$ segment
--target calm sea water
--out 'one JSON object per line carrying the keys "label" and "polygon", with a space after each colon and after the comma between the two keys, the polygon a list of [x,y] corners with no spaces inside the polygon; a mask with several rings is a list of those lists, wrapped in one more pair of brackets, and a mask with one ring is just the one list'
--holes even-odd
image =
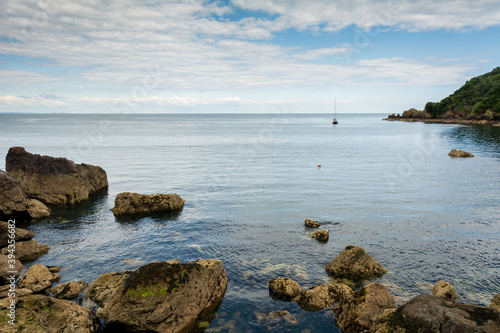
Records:
{"label": "calm sea water", "polygon": [[[135,269],[151,261],[178,259],[184,262],[213,257],[223,261],[229,281],[226,296],[210,328],[226,324],[237,332],[263,332],[269,329],[256,320],[255,313],[288,310],[296,317],[300,325],[273,328],[281,332],[339,332],[333,323],[333,311],[305,312],[295,303],[275,301],[268,295],[267,282],[284,275],[297,281],[304,287],[331,282],[323,267],[348,245],[360,245],[390,272],[377,280],[388,287],[401,303],[420,293],[429,293],[433,283],[444,278],[456,287],[460,302],[488,305],[492,296],[500,292],[500,259],[498,249],[500,242],[500,127],[391,122],[381,121],[384,115],[362,114],[338,116],[340,124],[333,127],[330,115],[64,115],[4,115],[0,117],[0,152],[4,157],[11,146],[23,146],[30,152],[63,157],[103,167],[108,173],[109,191],[71,209],[54,209],[54,216],[47,220],[22,224],[36,233],[35,239],[53,248],[34,263],[63,266],[61,283],[76,280],[94,281],[102,273]],[[116,219],[110,211],[116,195],[124,191],[147,193],[177,193],[187,201],[183,211],[175,216]],[[321,244],[310,238],[303,224],[305,218],[317,219],[330,233],[329,243]],[[475,158],[459,159],[446,156],[452,148],[473,152]],[[2,157],[0,169],[6,168]]]}

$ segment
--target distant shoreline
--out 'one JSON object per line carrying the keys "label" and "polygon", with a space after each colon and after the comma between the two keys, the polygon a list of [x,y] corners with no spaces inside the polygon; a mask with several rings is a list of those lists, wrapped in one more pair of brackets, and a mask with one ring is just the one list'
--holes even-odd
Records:
{"label": "distant shoreline", "polygon": [[473,119],[468,119],[446,118],[414,118],[392,117],[384,118],[382,120],[391,121],[416,122],[432,123],[449,124],[464,124],[481,125],[485,125],[500,126],[500,121],[495,120],[479,119],[481,120]]}

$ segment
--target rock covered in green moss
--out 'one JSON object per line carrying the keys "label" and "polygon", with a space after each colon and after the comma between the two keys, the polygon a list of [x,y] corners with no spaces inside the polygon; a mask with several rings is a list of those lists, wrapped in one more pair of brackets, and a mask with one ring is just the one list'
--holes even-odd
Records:
{"label": "rock covered in green moss", "polygon": [[220,260],[199,260],[191,263],[181,263],[177,261],[165,262],[155,262],[141,267],[135,271],[103,274],[91,284],[87,291],[87,297],[98,305],[97,316],[110,324],[118,325],[130,331],[177,332],[185,332],[197,326],[198,322],[211,321],[226,291],[227,281],[226,273]]}

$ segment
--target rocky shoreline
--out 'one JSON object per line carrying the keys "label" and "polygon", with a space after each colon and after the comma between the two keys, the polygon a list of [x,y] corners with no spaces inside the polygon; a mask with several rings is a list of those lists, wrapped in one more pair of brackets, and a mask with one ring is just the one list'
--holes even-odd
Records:
{"label": "rocky shoreline", "polygon": [[[106,172],[99,167],[83,164],[78,165],[68,159],[30,154],[21,147],[12,147],[8,155],[7,172],[0,171],[0,184],[4,190],[0,199],[0,217],[9,221],[0,223],[0,331],[84,333],[101,331],[101,320],[105,322],[107,328],[122,332],[165,332],[180,333],[209,328],[225,295],[229,282],[221,260],[203,259],[186,263],[175,260],[145,264],[134,271],[104,273],[91,283],[84,281],[73,281],[51,286],[61,279],[61,268],[34,264],[27,269],[23,264],[30,264],[51,249],[48,245],[36,243],[34,232],[14,227],[14,218],[35,219],[50,217],[50,205],[73,205],[108,186]],[[280,276],[268,281],[270,296],[279,301],[292,302],[309,312],[331,308],[335,317],[335,323],[344,333],[461,332],[500,332],[500,294],[494,296],[490,307],[455,303],[457,296],[454,288],[447,281],[440,281],[435,284],[431,295],[419,295],[397,308],[394,297],[380,282],[369,282],[386,274],[387,270],[360,246],[348,246],[323,268],[333,281],[352,281],[361,288],[352,288],[350,284],[334,282],[305,289],[292,279]],[[116,197],[113,213],[116,217],[124,215],[148,215],[182,209],[185,201],[175,194],[147,195],[125,192]],[[298,320],[286,310],[267,314],[256,313],[256,320],[271,329],[278,330],[285,325],[298,325]],[[309,234],[317,247],[329,241],[330,231],[322,228]],[[306,219],[304,223],[305,231],[319,228],[322,223]],[[210,330],[216,332],[236,332],[236,327],[228,324]],[[11,324],[12,304],[15,304],[15,326]],[[16,266],[10,266],[12,257],[16,259]],[[76,303],[83,298],[85,306]],[[9,275],[14,270],[19,274]],[[456,151],[459,156],[466,154]]]}
{"label": "rocky shoreline", "polygon": [[389,121],[416,122],[432,123],[445,124],[456,124],[479,125],[483,125],[500,126],[500,120],[496,119],[485,119],[465,118],[457,114],[448,113],[442,116],[442,118],[436,118],[429,114],[425,110],[421,111],[414,109],[410,109],[405,111],[401,114],[396,115],[394,113],[385,118],[382,120]]}

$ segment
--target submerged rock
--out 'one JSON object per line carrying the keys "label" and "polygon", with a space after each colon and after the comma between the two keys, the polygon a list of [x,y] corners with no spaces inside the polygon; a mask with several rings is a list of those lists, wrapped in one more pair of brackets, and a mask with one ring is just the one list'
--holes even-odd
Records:
{"label": "submerged rock", "polygon": [[[10,284],[11,283],[10,279],[13,275],[15,279],[14,280],[20,275],[21,271],[25,268],[23,264],[18,260],[15,261],[14,266],[15,267],[11,267],[11,263],[9,263],[9,259],[8,255],[0,254],[0,285]],[[11,271],[16,273],[10,273]]]}
{"label": "submerged rock", "polygon": [[185,201],[181,197],[176,194],[162,194],[148,195],[126,192],[124,192],[117,195],[114,208],[112,210],[114,215],[135,214],[139,214],[156,213],[172,211],[181,209],[184,205]]}
{"label": "submerged rock", "polygon": [[49,293],[53,294],[56,298],[63,299],[72,299],[77,297],[87,288],[89,284],[85,281],[80,281],[76,282],[71,282],[60,284],[54,287],[47,290]]}
{"label": "submerged rock", "polygon": [[446,300],[450,301],[455,302],[457,298],[455,288],[448,282],[442,280],[437,282],[434,286],[432,290],[432,294],[437,297]]}
{"label": "submerged rock", "polygon": [[298,302],[301,307],[302,308],[307,311],[318,311],[332,306],[336,303],[344,300],[350,298],[353,294],[352,289],[348,286],[344,284],[336,284],[332,285],[320,285],[314,286],[303,292],[300,296]]}
{"label": "submerged rock", "polygon": [[[2,248],[8,246],[9,234],[9,223],[7,222],[0,221],[0,248]],[[15,239],[14,237],[14,239],[16,242],[29,240],[33,238],[35,234],[31,231],[26,229],[18,228],[14,228]]]}
{"label": "submerged rock", "polygon": [[375,332],[374,328],[379,318],[395,310],[396,308],[394,297],[384,286],[379,283],[371,283],[359,290],[350,298],[345,298],[334,307],[334,311],[337,325],[342,332],[348,333],[371,332]]}
{"label": "submerged rock", "polygon": [[284,311],[271,312],[267,315],[263,313],[256,313],[255,315],[257,320],[259,324],[266,324],[268,327],[268,329],[276,329],[282,325],[294,325],[292,326],[298,325],[297,319],[287,311],[283,310]]}
{"label": "submerged rock", "polygon": [[454,157],[474,157],[474,155],[473,154],[462,150],[458,150],[452,149],[449,153],[448,155]]}
{"label": "submerged rock", "polygon": [[470,332],[493,333],[500,332],[500,312],[494,308],[475,305],[456,304],[431,295],[418,295],[404,305],[399,308],[388,317],[385,324],[376,331],[381,333],[400,332],[418,332],[441,333]]}
{"label": "submerged rock", "polygon": [[311,237],[317,240],[322,243],[327,242],[329,238],[329,231],[327,230],[317,230],[311,234]]}
{"label": "submerged rock", "polygon": [[352,280],[356,280],[367,279],[380,276],[386,273],[387,271],[381,264],[377,262],[368,254],[365,251],[362,247],[356,246],[347,246],[344,250],[325,267],[327,273],[336,278],[344,278]]}
{"label": "submerged rock", "polygon": [[7,316],[8,310],[7,308],[10,304],[10,299],[6,298],[0,301],[0,332],[13,332],[13,326],[16,331],[28,332],[67,333],[95,333],[99,332],[100,322],[90,309],[84,307],[70,301],[62,300],[42,295],[28,295],[30,296],[19,297],[15,306],[15,315],[16,321],[15,325],[9,324],[10,317]]}
{"label": "submerged rock", "polygon": [[[17,260],[24,261],[29,261],[34,260],[41,256],[41,255],[45,254],[49,251],[50,247],[48,245],[39,243],[35,240],[29,240],[31,241],[15,242],[15,249],[14,253]],[[3,248],[0,253],[5,255],[8,254],[8,248]]]}
{"label": "submerged rock", "polygon": [[31,266],[27,272],[19,279],[18,284],[19,287],[29,289],[35,293],[40,292],[50,287],[52,283],[57,281],[62,277],[56,273],[51,273],[47,267],[40,264],[36,264]]}
{"label": "submerged rock", "polygon": [[282,300],[292,300],[297,297],[302,293],[302,287],[295,281],[289,278],[283,277],[279,277],[278,279],[270,280],[268,283],[268,287],[272,297]]}
{"label": "submerged rock", "polygon": [[0,217],[29,217],[37,219],[46,217],[50,215],[50,211],[44,204],[37,200],[28,197],[18,180],[12,177],[4,171],[0,170]]}
{"label": "submerged rock", "polygon": [[226,274],[221,260],[197,260],[199,261],[181,264],[177,262],[155,262],[144,266],[135,271],[103,274],[94,281],[87,290],[87,297],[98,305],[97,316],[110,324],[116,325],[130,331],[175,332],[186,332],[197,326],[198,322],[211,320],[224,296],[227,284]]}
{"label": "submerged rock", "polygon": [[305,226],[311,228],[317,228],[321,225],[316,221],[313,221],[310,219],[306,219],[305,222]]}
{"label": "submerged rock", "polygon": [[72,161],[65,158],[58,158],[29,153],[22,147],[12,147],[9,151],[6,158],[6,170],[12,177],[18,180],[28,195],[45,203],[53,204],[62,206],[74,204],[84,200],[88,199],[90,195],[108,186],[107,176],[105,171],[101,167],[85,164],[76,164]]}

